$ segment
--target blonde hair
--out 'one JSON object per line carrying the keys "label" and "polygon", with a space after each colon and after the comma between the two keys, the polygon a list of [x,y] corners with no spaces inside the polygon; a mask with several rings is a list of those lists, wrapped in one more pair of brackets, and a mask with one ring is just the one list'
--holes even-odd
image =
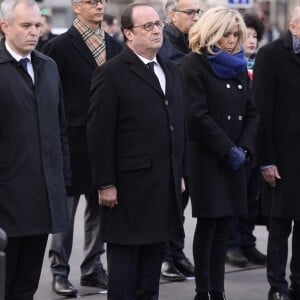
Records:
{"label": "blonde hair", "polygon": [[240,51],[243,43],[245,41],[247,34],[246,27],[242,16],[237,10],[231,9],[227,7],[222,5],[223,6],[217,6],[206,11],[190,30],[189,33],[189,45],[192,51],[192,52],[201,53],[202,49],[205,47],[209,53],[214,54],[213,47],[217,45],[217,44],[223,36],[225,32],[237,24],[239,28],[239,34],[237,42],[233,50],[233,53],[236,53]]}

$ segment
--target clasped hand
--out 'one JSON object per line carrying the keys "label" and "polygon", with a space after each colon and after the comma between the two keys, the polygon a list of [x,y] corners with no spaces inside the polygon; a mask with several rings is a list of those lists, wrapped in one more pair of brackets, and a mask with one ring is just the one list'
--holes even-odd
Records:
{"label": "clasped hand", "polygon": [[225,157],[224,162],[226,166],[227,167],[234,171],[238,170],[245,162],[246,160],[246,154],[245,150],[241,147],[237,147],[237,146],[231,149]]}
{"label": "clasped hand", "polygon": [[105,188],[98,190],[98,193],[99,205],[111,208],[111,209],[115,207],[118,203],[117,198],[117,188],[114,186],[110,186],[112,187]]}

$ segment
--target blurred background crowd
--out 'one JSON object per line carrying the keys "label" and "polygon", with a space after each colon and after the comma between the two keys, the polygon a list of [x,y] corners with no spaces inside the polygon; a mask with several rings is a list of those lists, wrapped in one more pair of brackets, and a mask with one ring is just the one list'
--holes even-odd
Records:
{"label": "blurred background crowd", "polygon": [[[292,7],[297,4],[297,0],[202,0],[203,6],[207,8],[220,3],[229,5],[240,10],[243,14],[245,12],[254,13],[258,15],[264,23],[266,29],[264,35],[263,42],[259,44],[261,46],[265,43],[276,39],[286,30],[288,13]],[[72,22],[73,18],[73,13],[70,4],[70,0],[37,0],[40,6],[43,14],[51,16],[53,20],[53,33],[60,33],[66,30]],[[114,21],[113,32],[120,36],[119,31],[119,25],[120,16],[125,7],[130,3],[139,2],[145,2],[151,4],[160,14],[162,19],[166,18],[164,7],[165,7],[166,0],[146,0],[141,1],[137,0],[110,0],[106,10],[107,14],[114,17]]]}

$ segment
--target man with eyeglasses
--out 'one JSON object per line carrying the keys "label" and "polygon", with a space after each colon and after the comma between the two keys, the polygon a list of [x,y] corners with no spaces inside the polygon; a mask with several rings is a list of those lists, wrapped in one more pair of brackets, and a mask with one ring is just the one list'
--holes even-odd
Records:
{"label": "man with eyeglasses", "polygon": [[[200,7],[204,7],[201,0],[167,0],[165,8],[169,22],[165,25],[163,35],[164,33],[164,41],[159,53],[179,65],[183,56],[190,52],[188,44],[188,33],[190,29],[200,17],[203,11]],[[184,238],[170,241],[166,244],[164,257],[161,270],[161,277],[168,281],[181,281],[194,276],[194,266],[186,256],[183,251],[184,247]],[[184,210],[187,205],[189,198],[189,193],[187,189],[182,195],[183,207],[182,215],[184,214]]]}
{"label": "man with eyeglasses", "polygon": [[98,203],[97,191],[92,185],[90,163],[88,153],[86,130],[86,125],[89,97],[89,93],[93,71],[99,66],[123,50],[122,46],[101,29],[101,25],[106,5],[106,0],[72,0],[72,7],[75,17],[73,24],[67,32],[54,39],[50,40],[42,49],[44,53],[53,58],[57,64],[61,79],[66,114],[69,145],[70,151],[72,176],[71,187],[67,189],[71,221],[71,225],[67,233],[53,235],[50,246],[49,254],[53,276],[52,289],[58,294],[64,296],[73,296],[77,294],[77,290],[68,279],[70,270],[69,259],[71,254],[75,216],[80,196],[84,195],[86,202],[86,207],[84,217],[84,258],[81,264],[81,285],[102,288],[107,288],[107,275],[99,256],[104,253],[104,245],[101,240],[100,229],[100,209]]}
{"label": "man with eyeglasses", "polygon": [[94,184],[99,188],[99,202],[102,207],[101,230],[102,239],[107,242],[108,278],[108,300],[158,299],[160,274],[165,241],[183,237],[181,192],[185,189],[183,178],[187,176],[186,153],[186,138],[183,93],[179,68],[166,59],[157,54],[163,40],[163,25],[158,14],[150,5],[138,3],[129,6],[122,15],[121,23],[124,39],[127,46],[122,53],[96,70],[92,82],[90,104],[88,118],[88,140],[93,170]]}
{"label": "man with eyeglasses", "polygon": [[202,7],[203,7],[202,0],[168,0],[166,3],[165,9],[167,16],[168,22],[164,28],[164,42],[162,47],[160,50],[160,54],[167,57],[175,63],[179,65],[181,61],[182,57],[190,51],[188,45],[188,33],[190,29],[195,23],[199,18],[203,12]]}

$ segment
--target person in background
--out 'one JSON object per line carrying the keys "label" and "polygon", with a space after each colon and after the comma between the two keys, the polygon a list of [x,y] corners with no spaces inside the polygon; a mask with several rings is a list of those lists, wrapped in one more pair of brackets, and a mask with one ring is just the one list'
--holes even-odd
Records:
{"label": "person in background", "polygon": [[52,26],[53,28],[52,17],[49,15],[42,15],[41,24],[40,36],[36,49],[40,51],[45,44],[51,39],[57,36],[57,35],[52,33]]}
{"label": "person in background", "polygon": [[168,58],[176,64],[180,65],[182,57],[190,52],[188,41],[188,34],[190,29],[195,23],[199,18],[204,10],[200,8],[204,5],[201,0],[168,0],[166,3],[165,9],[167,16],[168,21],[164,28],[164,41],[159,53],[164,56]]}
{"label": "person in background", "polygon": [[77,290],[68,279],[70,271],[69,261],[72,249],[73,241],[74,220],[80,197],[84,195],[86,202],[84,217],[84,258],[81,264],[81,285],[103,288],[107,288],[107,274],[99,257],[104,253],[104,245],[101,241],[100,228],[100,209],[98,203],[97,191],[92,184],[91,168],[88,153],[87,137],[86,130],[90,88],[93,71],[99,66],[123,50],[122,46],[101,29],[101,24],[106,6],[106,0],[92,0],[88,1],[72,0],[72,7],[75,17],[73,24],[67,32],[50,41],[43,47],[42,51],[53,59],[57,64],[61,80],[66,114],[71,163],[72,178],[71,185],[67,190],[71,221],[71,225],[68,232],[53,235],[49,249],[49,255],[53,277],[52,288],[57,294],[65,296],[76,296]]}
{"label": "person in background", "polygon": [[127,46],[122,53],[96,70],[93,77],[88,118],[88,139],[93,171],[94,183],[98,188],[99,202],[102,208],[101,223],[101,237],[107,244],[108,278],[108,300],[158,299],[160,273],[165,242],[183,236],[182,205],[181,193],[185,190],[184,177],[188,177],[187,158],[187,142],[183,93],[179,68],[168,60],[157,54],[163,40],[163,25],[156,10],[147,4],[136,3],[129,6],[122,15],[121,22],[122,31]]}
{"label": "person in background", "polygon": [[102,25],[103,30],[112,37],[118,40],[120,40],[120,28],[118,19],[114,16],[109,14],[104,14]]}
{"label": "person in background", "polygon": [[247,34],[243,19],[239,12],[224,6],[217,6],[206,11],[192,28],[189,33],[189,44],[192,52],[182,59],[181,67],[187,104],[187,112],[189,125],[191,182],[190,189],[192,205],[192,215],[197,218],[193,247],[195,270],[196,293],[195,300],[226,300],[224,288],[225,259],[232,215],[247,215],[247,175],[248,161],[253,155],[255,137],[258,124],[258,114],[248,90],[247,77],[247,63],[242,46]]}
{"label": "person in background", "polygon": [[6,250],[6,271],[5,300],[32,300],[38,287],[48,235],[48,234],[66,231],[69,225],[69,218],[65,186],[70,184],[70,170],[66,128],[60,79],[56,64],[48,57],[35,50],[40,33],[41,19],[41,14],[38,6],[34,0],[3,0],[0,7],[1,13],[0,30],[4,37],[0,43],[0,130],[1,134],[0,145],[0,227],[6,231],[8,238]]}
{"label": "person in background", "polygon": [[[202,1],[198,0],[167,0],[165,8],[169,22],[164,27],[163,33],[164,37],[163,44],[159,51],[159,54],[169,59],[176,64],[180,65],[183,56],[190,52],[188,44],[188,32],[198,19],[203,11],[201,8]],[[180,281],[194,276],[194,266],[186,256],[183,251],[184,247],[184,238],[181,239],[169,241],[166,245],[164,257],[161,270],[161,277],[170,281]],[[183,215],[189,199],[189,194],[188,189],[182,194],[183,208]]]}
{"label": "person in background", "polygon": [[[300,123],[299,119],[300,111],[299,99],[300,89],[299,81],[300,75],[300,5],[290,11],[288,29],[283,37],[261,48],[257,54],[254,67],[253,86],[254,94],[260,114],[261,120],[258,132],[256,160],[261,169],[261,173],[264,180],[263,197],[263,213],[269,216],[269,233],[267,253],[267,278],[270,285],[268,300],[300,300],[300,204],[299,200],[300,160],[299,138],[300,134]],[[286,277],[286,271],[288,255],[288,238],[292,232],[291,242],[292,252],[290,267],[290,287]]]}
{"label": "person in background", "polygon": [[[253,233],[258,216],[259,197],[260,197],[262,185],[262,180],[259,167],[251,167],[249,171],[248,180],[247,198],[248,200],[248,214],[245,216],[233,217],[226,255],[226,262],[234,266],[245,267],[250,262],[259,265],[266,265],[266,255],[262,254],[256,247],[256,238]],[[264,31],[264,26],[262,21],[254,14],[245,14],[244,19],[247,29],[247,37],[243,45],[247,60],[248,77],[250,81],[252,81],[254,64],[259,42],[261,41]]]}

